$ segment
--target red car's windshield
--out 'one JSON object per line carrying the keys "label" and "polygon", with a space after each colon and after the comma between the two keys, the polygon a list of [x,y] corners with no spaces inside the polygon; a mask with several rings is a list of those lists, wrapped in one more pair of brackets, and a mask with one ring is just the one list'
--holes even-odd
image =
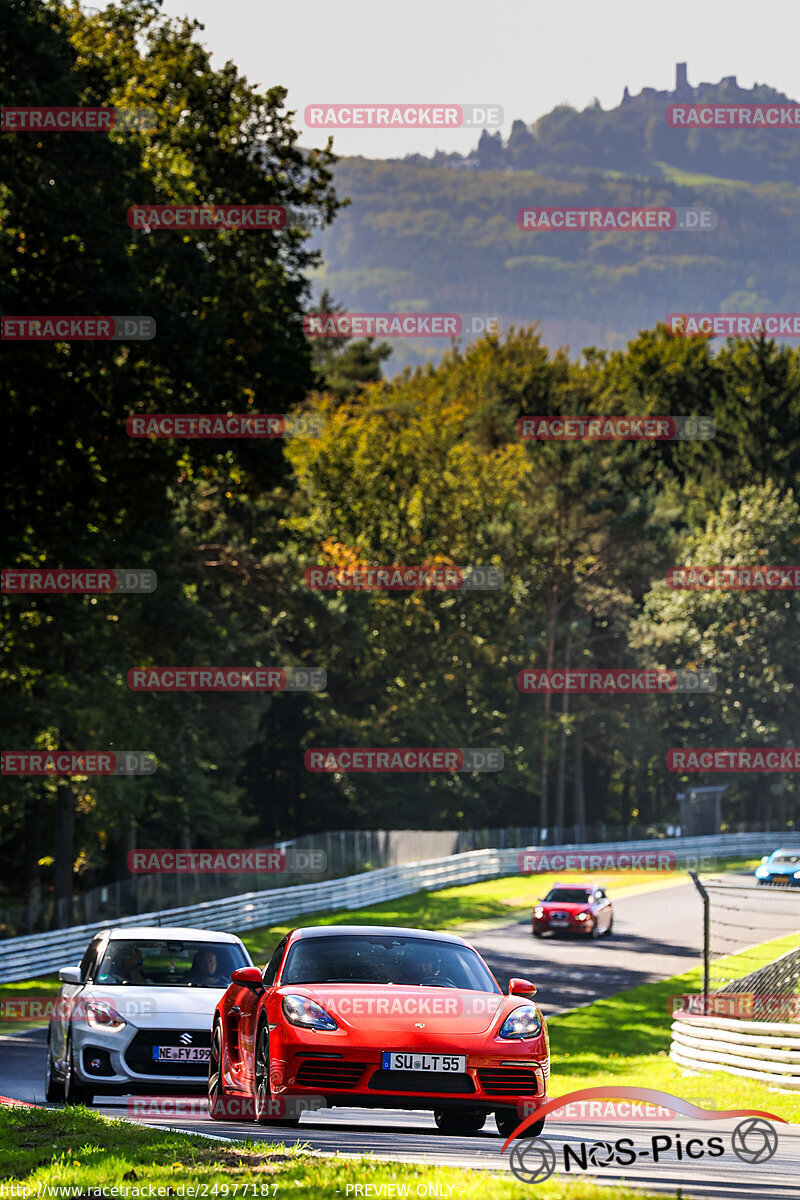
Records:
{"label": "red car's windshield", "polygon": [[325,983],[388,984],[411,986],[438,986],[497,993],[499,989],[478,954],[466,946],[429,939],[399,936],[339,935],[337,936],[301,939],[291,948],[280,979],[281,984]]}
{"label": "red car's windshield", "polygon": [[546,902],[554,901],[561,903],[582,903],[586,904],[590,901],[592,893],[590,890],[576,888],[572,889],[564,888],[552,888],[545,898]]}

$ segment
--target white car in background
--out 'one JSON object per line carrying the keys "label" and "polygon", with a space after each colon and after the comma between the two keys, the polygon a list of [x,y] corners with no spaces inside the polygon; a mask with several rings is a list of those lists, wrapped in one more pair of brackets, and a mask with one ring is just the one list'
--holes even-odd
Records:
{"label": "white car in background", "polygon": [[174,927],[122,927],[103,931],[92,939],[79,965],[60,968],[59,975],[62,985],[48,1031],[45,1089],[48,1102],[91,1103],[95,1095],[206,1091],[212,1018],[217,1002],[228,987],[233,970],[254,965],[239,937],[215,931]]}

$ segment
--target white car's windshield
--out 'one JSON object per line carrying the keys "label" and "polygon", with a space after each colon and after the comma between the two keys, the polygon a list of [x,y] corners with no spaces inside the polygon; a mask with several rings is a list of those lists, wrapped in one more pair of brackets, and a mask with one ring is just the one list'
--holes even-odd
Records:
{"label": "white car's windshield", "polygon": [[95,978],[96,983],[111,985],[140,985],[194,987],[228,987],[232,970],[249,965],[241,948],[234,943],[206,942],[183,940],[117,939],[109,942]]}

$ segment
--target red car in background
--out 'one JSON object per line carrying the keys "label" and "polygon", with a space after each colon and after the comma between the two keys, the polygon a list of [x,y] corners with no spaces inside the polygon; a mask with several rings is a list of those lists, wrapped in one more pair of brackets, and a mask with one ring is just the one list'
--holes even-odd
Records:
{"label": "red car in background", "polygon": [[[535,985],[521,978],[511,979],[505,996],[480,955],[457,935],[394,927],[327,926],[294,930],[281,941],[263,971],[247,967],[233,972],[231,985],[216,1007],[212,1029],[208,1088],[210,1115],[216,1119],[246,1118],[265,1124],[297,1124],[301,1109],[335,1106],[432,1110],[441,1133],[477,1133],[492,1112],[501,1136],[508,1138],[524,1118],[546,1102],[550,1062],[546,1021],[533,1000]],[[533,1137],[545,1120],[524,1131]]]}
{"label": "red car in background", "polygon": [[559,883],[554,885],[545,897],[534,907],[532,917],[532,932],[534,937],[541,937],[545,932],[582,934],[586,936],[597,937],[601,935],[610,936],[613,930],[613,906],[602,886],[592,883]]}

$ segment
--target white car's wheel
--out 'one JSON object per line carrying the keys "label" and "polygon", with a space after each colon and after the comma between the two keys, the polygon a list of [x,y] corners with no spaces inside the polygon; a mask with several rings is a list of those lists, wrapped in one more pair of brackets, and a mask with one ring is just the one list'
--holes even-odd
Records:
{"label": "white car's wheel", "polygon": [[45,1097],[48,1103],[64,1103],[64,1084],[56,1075],[53,1064],[50,1034],[48,1030],[45,1069]]}
{"label": "white car's wheel", "polygon": [[63,1089],[64,1095],[64,1102],[69,1105],[76,1105],[80,1104],[89,1105],[93,1104],[94,1093],[79,1082],[75,1076],[71,1030],[67,1036],[67,1040],[65,1052],[65,1073]]}

